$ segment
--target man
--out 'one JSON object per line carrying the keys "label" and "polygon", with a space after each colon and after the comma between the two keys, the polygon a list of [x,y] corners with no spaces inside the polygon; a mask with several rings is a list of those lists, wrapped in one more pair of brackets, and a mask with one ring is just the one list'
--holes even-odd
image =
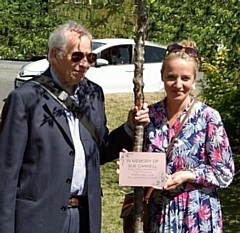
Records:
{"label": "man", "polygon": [[68,111],[44,89],[32,81],[26,83],[9,94],[3,109],[2,116],[2,124],[0,130],[0,199],[1,206],[0,217],[0,232],[9,233],[99,233],[101,226],[101,198],[100,175],[100,164],[116,159],[121,148],[132,149],[132,141],[131,136],[134,120],[141,122],[145,127],[149,122],[148,109],[139,110],[135,107],[129,111],[128,122],[118,128],[108,135],[104,105],[104,95],[101,87],[84,77],[96,57],[92,52],[92,36],[83,26],[71,21],[56,29],[50,36],[48,44],[49,50],[48,57],[50,64],[44,75],[52,78],[53,82],[67,91],[72,96],[82,109],[90,118],[96,127],[100,137],[101,147],[99,148],[90,133],[71,111]]}

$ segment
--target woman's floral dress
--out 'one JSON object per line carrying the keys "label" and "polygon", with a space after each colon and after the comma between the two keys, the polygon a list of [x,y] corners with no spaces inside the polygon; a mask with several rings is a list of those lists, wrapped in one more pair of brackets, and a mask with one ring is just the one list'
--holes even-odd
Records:
{"label": "woman's floral dress", "polygon": [[[197,101],[178,135],[171,150],[167,159],[167,173],[172,174],[181,170],[190,170],[195,174],[196,178],[194,183],[185,182],[176,189],[169,191],[154,190],[149,204],[150,232],[157,233],[200,233],[216,233],[223,232],[222,223],[222,216],[219,198],[216,189],[227,187],[232,181],[234,174],[234,164],[228,139],[220,116],[218,112],[210,107],[198,101]],[[169,145],[180,123],[193,101],[187,107],[171,128],[168,124],[165,107],[165,99],[159,102],[150,106],[150,118],[151,122],[145,131],[146,140],[145,143],[145,151],[152,152],[166,152]]]}

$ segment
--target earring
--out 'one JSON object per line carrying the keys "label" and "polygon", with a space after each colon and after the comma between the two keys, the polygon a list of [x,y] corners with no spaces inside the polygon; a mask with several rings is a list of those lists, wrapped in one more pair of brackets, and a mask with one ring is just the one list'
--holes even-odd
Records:
{"label": "earring", "polygon": [[191,90],[195,90],[196,86],[195,88],[195,82],[194,82],[191,87]]}

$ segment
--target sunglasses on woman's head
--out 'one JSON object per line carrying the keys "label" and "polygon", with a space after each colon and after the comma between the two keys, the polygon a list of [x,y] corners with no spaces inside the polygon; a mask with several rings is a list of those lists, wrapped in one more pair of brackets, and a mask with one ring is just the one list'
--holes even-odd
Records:
{"label": "sunglasses on woman's head", "polygon": [[172,44],[167,47],[167,52],[170,53],[175,53],[181,51],[183,48],[184,50],[184,52],[190,56],[196,58],[200,58],[200,54],[198,50],[190,47],[184,47],[178,44]]}
{"label": "sunglasses on woman's head", "polygon": [[98,56],[94,53],[84,53],[80,51],[75,51],[77,52],[73,52],[71,56],[71,61],[75,62],[79,62],[80,61],[86,56],[87,60],[90,64],[95,62],[97,57]]}

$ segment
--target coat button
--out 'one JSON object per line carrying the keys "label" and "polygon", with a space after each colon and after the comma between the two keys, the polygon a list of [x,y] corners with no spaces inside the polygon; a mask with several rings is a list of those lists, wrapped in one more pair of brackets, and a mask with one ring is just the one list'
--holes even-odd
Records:
{"label": "coat button", "polygon": [[74,151],[70,151],[69,154],[70,156],[74,156],[75,152],[74,154]]}
{"label": "coat button", "polygon": [[68,178],[66,181],[66,183],[70,184],[72,180],[73,179]]}
{"label": "coat button", "polygon": [[61,209],[62,211],[66,211],[67,207],[66,206],[62,206]]}

